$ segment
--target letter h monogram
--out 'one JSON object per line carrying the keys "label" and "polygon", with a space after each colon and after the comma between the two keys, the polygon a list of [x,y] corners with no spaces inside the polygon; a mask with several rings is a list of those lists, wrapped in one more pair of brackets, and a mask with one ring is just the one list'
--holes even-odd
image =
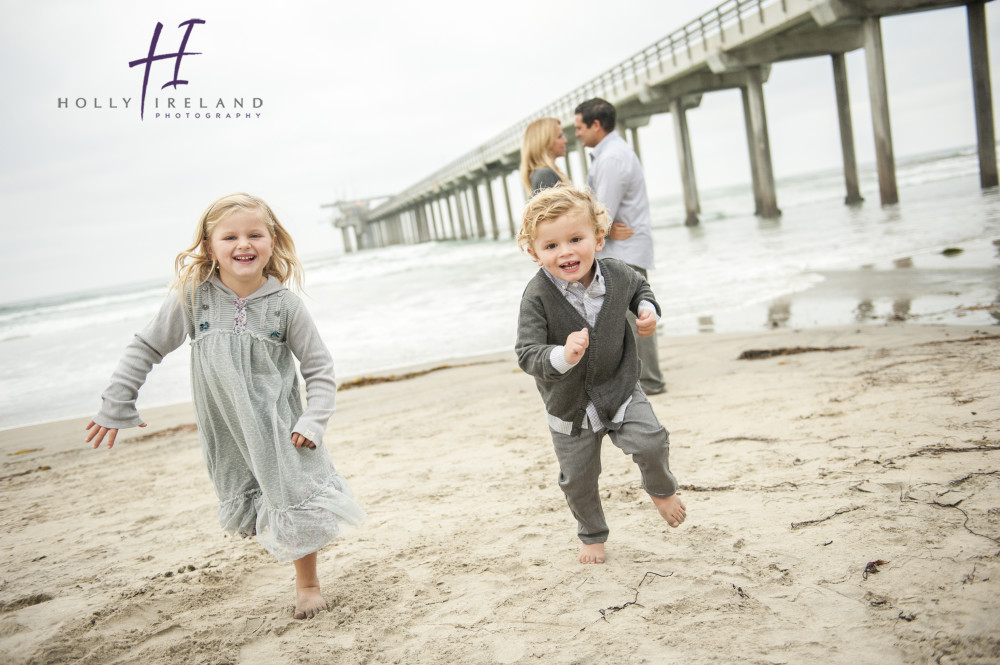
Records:
{"label": "letter h monogram", "polygon": [[144,115],[144,107],[149,76],[152,63],[157,60],[176,58],[174,69],[174,78],[162,86],[161,89],[171,86],[186,85],[188,81],[179,79],[179,70],[182,58],[186,55],[199,55],[201,52],[186,52],[185,50],[188,40],[195,25],[207,23],[200,19],[190,19],[179,24],[178,27],[187,26],[178,51],[174,53],[156,55],[156,48],[163,25],[158,22],[154,30],[147,57],[128,62],[130,68],[145,63],[144,79],[142,88],[141,119]]}

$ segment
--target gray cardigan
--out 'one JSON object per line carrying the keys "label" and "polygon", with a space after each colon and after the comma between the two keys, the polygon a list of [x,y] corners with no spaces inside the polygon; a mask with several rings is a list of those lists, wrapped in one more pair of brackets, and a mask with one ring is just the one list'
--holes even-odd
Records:
{"label": "gray cardigan", "polygon": [[[635,338],[627,322],[626,309],[637,315],[639,304],[644,300],[650,302],[659,314],[660,308],[646,280],[630,266],[615,259],[599,259],[606,288],[604,303],[592,328],[541,269],[529,282],[522,297],[515,348],[520,368],[533,376],[548,413],[573,425],[572,436],[578,435],[585,418],[587,402],[592,401],[605,428],[615,431],[622,424],[611,422],[617,410],[632,394],[640,375]],[[589,347],[576,367],[563,374],[553,367],[550,358],[553,347],[563,345],[568,335],[588,326],[590,335]]]}

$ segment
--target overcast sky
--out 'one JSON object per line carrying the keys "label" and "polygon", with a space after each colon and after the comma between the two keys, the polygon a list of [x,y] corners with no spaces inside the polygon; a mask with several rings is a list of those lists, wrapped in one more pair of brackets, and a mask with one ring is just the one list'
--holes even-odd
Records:
{"label": "overcast sky", "polygon": [[[524,0],[490,3],[452,1],[343,3],[234,1],[149,3],[120,0],[0,0],[0,206],[5,240],[0,258],[1,302],[171,276],[173,256],[189,244],[199,214],[215,198],[233,191],[250,191],[269,201],[306,256],[340,250],[340,234],[325,224],[331,214],[319,206],[338,199],[396,193],[718,4],[701,0],[605,2]],[[958,8],[883,20],[893,139],[897,157],[975,143],[965,9]],[[765,93],[773,162],[777,177],[839,166],[840,152],[830,61],[821,58],[774,65]],[[703,189],[750,180],[739,92],[706,94],[701,107],[688,113],[699,187]],[[670,117],[661,115],[639,134],[651,197],[680,191]],[[146,55],[156,22],[164,24],[157,53],[176,52],[184,30],[177,25],[194,17],[205,21],[192,34],[179,72],[189,85],[159,90],[173,74],[173,59],[152,65],[144,119],[140,119],[142,68],[127,64]],[[858,160],[872,161],[873,151],[863,52],[847,55]],[[252,119],[161,119],[152,105],[170,97],[211,103],[213,114],[240,110],[213,108],[221,100],[244,99]],[[998,3],[986,4],[992,54],[997,52]],[[994,65],[994,102],[1000,94]]]}

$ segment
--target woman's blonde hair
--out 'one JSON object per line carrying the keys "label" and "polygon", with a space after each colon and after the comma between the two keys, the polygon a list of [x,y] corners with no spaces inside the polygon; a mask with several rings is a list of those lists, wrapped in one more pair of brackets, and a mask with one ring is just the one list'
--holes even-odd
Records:
{"label": "woman's blonde hair", "polygon": [[570,186],[558,185],[557,186],[541,190],[528,201],[523,212],[522,222],[516,240],[521,250],[534,257],[532,245],[537,236],[537,229],[541,224],[555,220],[573,211],[582,212],[592,225],[596,236],[600,238],[606,235],[611,223],[605,207],[596,200],[589,189],[579,190]]}
{"label": "woman's blonde hair", "polygon": [[297,290],[302,290],[304,274],[302,266],[296,255],[294,242],[268,205],[262,200],[247,193],[235,193],[219,198],[201,214],[191,247],[178,254],[175,260],[176,277],[172,285],[183,295],[187,290],[193,297],[193,288],[209,279],[219,269],[210,251],[211,236],[218,223],[235,212],[246,211],[257,215],[269,230],[274,241],[273,252],[263,271],[264,276],[273,276],[283,284],[289,284]]}
{"label": "woman's blonde hair", "polygon": [[520,169],[521,178],[528,195],[533,193],[530,181],[530,177],[533,172],[541,168],[549,168],[555,171],[563,183],[570,184],[568,177],[557,167],[554,157],[549,153],[549,148],[555,140],[561,128],[561,123],[557,118],[547,117],[533,121],[526,129],[522,141]]}

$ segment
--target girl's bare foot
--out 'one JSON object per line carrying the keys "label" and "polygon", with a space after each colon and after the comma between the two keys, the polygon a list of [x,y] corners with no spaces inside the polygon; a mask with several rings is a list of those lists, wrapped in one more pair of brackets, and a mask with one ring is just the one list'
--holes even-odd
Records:
{"label": "girl's bare foot", "polygon": [[313,587],[305,587],[296,589],[297,600],[293,617],[296,619],[303,619],[312,618],[320,612],[328,609],[328,605],[322,596],[319,586]]}
{"label": "girl's bare foot", "polygon": [[656,506],[660,514],[668,523],[672,527],[677,527],[686,520],[686,508],[678,496],[675,494],[665,498],[650,496]]}
{"label": "girl's bare foot", "polygon": [[604,543],[595,543],[591,544],[582,544],[579,557],[580,563],[589,564],[600,564],[605,562],[605,550]]}
{"label": "girl's bare foot", "polygon": [[296,619],[303,619],[312,618],[322,611],[327,610],[328,606],[321,593],[317,571],[317,556],[315,552],[294,561],[296,576],[296,604],[293,616]]}

